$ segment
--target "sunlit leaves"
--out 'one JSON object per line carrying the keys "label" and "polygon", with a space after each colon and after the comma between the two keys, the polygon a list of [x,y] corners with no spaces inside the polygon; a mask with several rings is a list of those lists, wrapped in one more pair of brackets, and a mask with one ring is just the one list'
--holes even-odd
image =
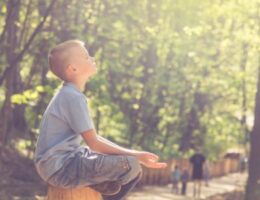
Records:
{"label": "sunlit leaves", "polygon": [[41,98],[41,94],[44,92],[51,93],[53,93],[53,89],[52,89],[48,86],[43,87],[45,86],[38,85],[40,86],[36,86],[35,89],[31,90],[26,90],[23,92],[19,94],[13,94],[11,98],[11,102],[14,104],[24,104],[32,106],[36,106],[37,101]]}

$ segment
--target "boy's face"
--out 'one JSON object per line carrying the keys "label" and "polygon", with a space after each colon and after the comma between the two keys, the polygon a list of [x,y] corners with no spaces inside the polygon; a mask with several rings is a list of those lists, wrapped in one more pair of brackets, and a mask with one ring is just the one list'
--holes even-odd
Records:
{"label": "boy's face", "polygon": [[93,75],[97,72],[96,64],[94,58],[90,56],[88,52],[85,47],[81,46],[77,47],[79,48],[75,48],[73,55],[73,64],[76,69],[76,71],[74,72],[77,77],[87,78]]}

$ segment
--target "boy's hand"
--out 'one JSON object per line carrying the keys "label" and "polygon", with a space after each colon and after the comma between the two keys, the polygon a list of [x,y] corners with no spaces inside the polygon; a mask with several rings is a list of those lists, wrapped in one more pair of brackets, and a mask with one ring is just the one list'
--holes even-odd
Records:
{"label": "boy's hand", "polygon": [[161,168],[165,168],[167,165],[167,163],[162,162],[158,162],[159,158],[158,156],[152,153],[143,151],[141,151],[136,153],[136,156],[140,163],[149,168],[157,168],[157,169]]}

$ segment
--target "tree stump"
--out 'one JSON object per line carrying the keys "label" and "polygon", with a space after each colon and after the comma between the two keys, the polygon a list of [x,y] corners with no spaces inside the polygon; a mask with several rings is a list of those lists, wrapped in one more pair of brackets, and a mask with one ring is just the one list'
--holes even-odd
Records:
{"label": "tree stump", "polygon": [[51,186],[49,186],[48,190],[47,199],[45,200],[101,200],[101,194],[94,190],[88,187],[72,189],[64,189]]}

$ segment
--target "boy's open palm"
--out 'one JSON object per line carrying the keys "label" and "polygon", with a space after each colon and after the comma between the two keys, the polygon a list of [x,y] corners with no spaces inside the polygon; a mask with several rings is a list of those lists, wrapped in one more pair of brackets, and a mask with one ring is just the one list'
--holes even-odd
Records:
{"label": "boy's open palm", "polygon": [[158,156],[154,154],[149,152],[142,151],[137,153],[137,157],[140,163],[144,165],[145,167],[152,168],[157,168],[157,169],[161,168],[165,168],[167,165],[167,163],[162,162],[158,162],[159,158]]}

